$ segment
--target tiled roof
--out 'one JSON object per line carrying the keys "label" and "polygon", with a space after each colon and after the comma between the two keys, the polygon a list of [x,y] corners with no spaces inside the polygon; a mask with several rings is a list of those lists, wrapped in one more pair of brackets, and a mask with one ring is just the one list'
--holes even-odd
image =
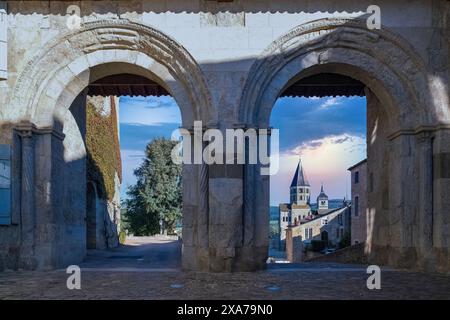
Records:
{"label": "tiled roof", "polygon": [[295,187],[310,186],[305,173],[302,166],[301,159],[300,157],[299,162],[297,168],[294,175],[293,179],[291,183],[291,187]]}

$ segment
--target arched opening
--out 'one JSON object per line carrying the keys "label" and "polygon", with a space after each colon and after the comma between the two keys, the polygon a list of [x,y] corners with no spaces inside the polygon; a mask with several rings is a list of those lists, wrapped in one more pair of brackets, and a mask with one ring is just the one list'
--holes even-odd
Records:
{"label": "arched opening", "polygon": [[[313,73],[306,69],[304,77],[295,77],[281,92],[271,112],[270,127],[280,130],[279,171],[270,176],[270,231],[269,262],[285,262],[292,254],[293,246],[285,242],[296,240],[287,236],[287,233],[302,240],[302,260],[315,259],[332,251],[350,247],[352,231],[360,238],[366,237],[366,215],[353,216],[351,212],[353,204],[351,198],[360,196],[360,210],[365,213],[367,194],[366,186],[359,188],[357,196],[348,169],[363,160],[367,163],[366,142],[366,104],[365,87],[363,83],[349,76],[337,73],[321,72]],[[359,186],[365,183],[366,172],[358,168],[361,179]],[[283,221],[282,216],[288,216],[288,221],[296,221],[292,223]]]}
{"label": "arched opening", "polygon": [[[181,229],[182,195],[181,180],[181,165],[174,172],[171,161],[170,147],[177,143],[170,140],[173,132],[181,125],[181,114],[178,106],[166,88],[160,85],[161,81],[157,76],[137,66],[120,63],[106,63],[90,68],[90,79],[88,85],[74,100],[66,113],[63,132],[66,136],[63,143],[66,162],[65,176],[73,182],[68,186],[66,192],[76,194],[84,189],[82,174],[87,182],[86,193],[86,249],[114,249],[110,258],[120,257],[120,260],[104,260],[105,267],[120,261],[119,265],[145,265],[149,267],[181,267],[181,242],[176,229]],[[83,200],[70,198],[65,204],[66,211],[76,212],[78,202]],[[164,196],[173,198],[169,208],[160,198]],[[89,266],[93,254],[97,267],[99,262],[94,253],[89,255],[85,263]],[[164,174],[164,180],[160,173],[166,171],[170,174]],[[168,160],[160,163],[161,157]],[[178,177],[171,177],[177,171]],[[159,174],[151,175],[155,170]]]}
{"label": "arched opening", "polygon": [[[428,122],[436,115],[424,114],[419,105],[427,101],[433,105],[435,100],[428,89],[429,83],[423,61],[405,41],[385,28],[381,32],[366,29],[364,21],[324,19],[298,26],[272,43],[252,66],[246,81],[237,113],[241,122],[250,127],[268,128],[270,124],[270,115],[278,97],[294,83],[312,76],[331,73],[351,78],[362,83],[367,103],[367,197],[367,238],[361,250],[361,256],[374,263],[396,265],[406,265],[415,266],[423,262],[427,254],[412,238],[413,230],[417,231],[424,247],[431,246],[431,211],[433,195],[421,196],[425,189],[432,190],[430,161],[432,157],[433,141],[428,135],[422,140],[416,138],[423,128],[418,127],[418,122]],[[263,238],[267,233],[269,222],[269,179],[260,175],[257,168],[246,166],[245,215],[252,218],[255,226],[249,231],[259,236],[254,242],[256,247],[265,248],[269,247],[269,237]],[[426,223],[422,226],[413,222],[412,217],[419,214]],[[421,199],[419,206],[411,207],[413,194]],[[259,185],[259,193],[252,190],[251,185]],[[424,183],[418,187],[415,175]],[[262,261],[266,258],[260,253],[256,260]],[[397,181],[403,181],[401,189]],[[264,213],[254,216],[253,212]],[[418,128],[410,130],[404,128]]]}
{"label": "arched opening", "polygon": [[[37,158],[34,165],[44,167],[49,170],[41,172],[36,181],[38,185],[51,186],[45,205],[35,210],[47,210],[48,214],[38,217],[49,217],[36,222],[44,226],[53,221],[57,221],[57,232],[50,234],[46,243],[37,243],[35,238],[30,244],[44,259],[30,258],[38,269],[62,267],[82,261],[86,255],[86,160],[87,154],[85,146],[86,120],[86,100],[90,90],[105,96],[113,94],[130,94],[130,85],[132,94],[170,94],[180,108],[182,125],[187,129],[191,128],[194,120],[217,122],[217,114],[211,105],[210,96],[201,70],[190,54],[179,44],[156,29],[122,19],[100,20],[84,23],[82,28],[71,31],[53,40],[35,54],[18,77],[8,108],[13,109],[21,105],[21,114],[17,117],[26,120],[17,130],[26,130],[39,139],[41,151],[50,162]],[[183,188],[183,267],[187,269],[205,269],[204,258],[208,255],[207,242],[192,236],[197,219],[207,220],[207,178],[205,166],[184,165],[182,169],[183,184],[196,188],[197,193],[189,192],[188,188]],[[117,236],[112,237],[110,233],[119,223],[119,201],[112,201],[109,219],[112,223],[105,227],[105,233],[112,242],[117,241]],[[60,215],[55,208],[60,206],[65,214]],[[47,250],[50,245],[53,250]]]}

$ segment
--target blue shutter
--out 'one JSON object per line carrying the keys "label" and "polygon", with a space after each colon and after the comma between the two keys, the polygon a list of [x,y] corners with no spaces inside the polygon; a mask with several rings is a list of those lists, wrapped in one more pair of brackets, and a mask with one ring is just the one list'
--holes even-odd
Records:
{"label": "blue shutter", "polygon": [[9,145],[0,145],[0,225],[7,225],[11,224],[11,149]]}

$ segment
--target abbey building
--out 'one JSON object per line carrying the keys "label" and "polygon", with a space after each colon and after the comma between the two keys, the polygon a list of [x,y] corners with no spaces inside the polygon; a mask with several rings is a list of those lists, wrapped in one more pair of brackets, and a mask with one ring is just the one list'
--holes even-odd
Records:
{"label": "abbey building", "polygon": [[350,204],[345,200],[336,208],[329,208],[329,199],[325,192],[322,184],[320,192],[316,199],[316,204],[312,205],[310,201],[311,197],[311,186],[308,180],[300,158],[295,173],[290,186],[290,203],[283,203],[279,205],[280,248],[284,249],[285,245],[287,228],[297,227],[301,229],[300,234],[305,245],[309,244],[311,240],[320,240],[324,242],[325,247],[338,247],[344,238],[345,233],[350,232],[350,223],[349,219],[350,211]]}

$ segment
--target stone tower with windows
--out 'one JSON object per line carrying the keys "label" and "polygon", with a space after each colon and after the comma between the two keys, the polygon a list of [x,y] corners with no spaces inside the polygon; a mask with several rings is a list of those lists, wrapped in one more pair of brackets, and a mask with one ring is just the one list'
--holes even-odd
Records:
{"label": "stone tower with windows", "polygon": [[320,210],[326,210],[329,208],[328,203],[328,197],[325,193],[323,188],[323,184],[322,184],[320,193],[317,198],[317,209]]}
{"label": "stone tower with windows", "polygon": [[301,159],[300,157],[297,168],[290,186],[290,203],[298,205],[308,205],[310,201],[310,185],[307,179],[304,171],[302,165]]}

